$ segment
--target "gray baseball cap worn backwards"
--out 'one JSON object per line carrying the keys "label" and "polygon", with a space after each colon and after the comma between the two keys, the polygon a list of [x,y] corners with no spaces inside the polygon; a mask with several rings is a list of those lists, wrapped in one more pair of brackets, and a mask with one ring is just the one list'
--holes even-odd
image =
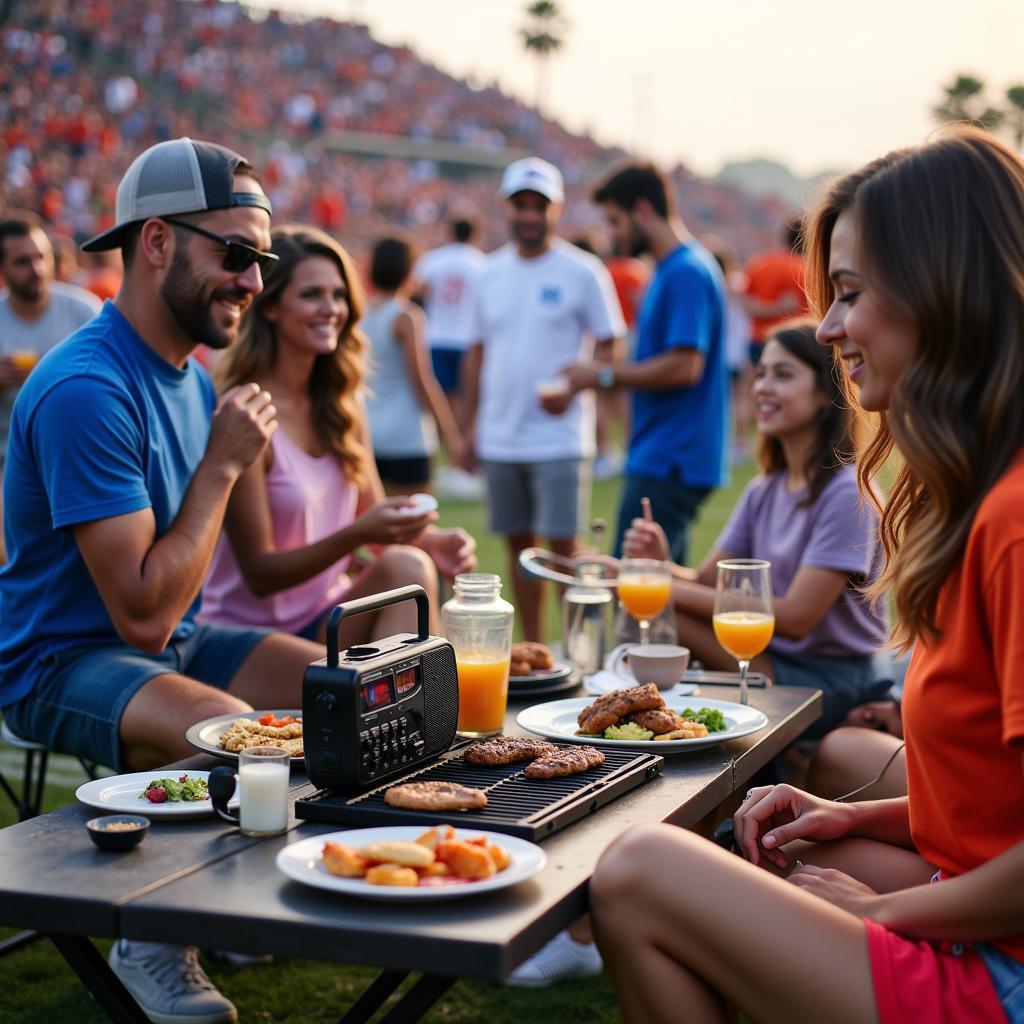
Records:
{"label": "gray baseball cap worn backwards", "polygon": [[134,225],[153,217],[162,217],[237,207],[255,207],[272,214],[271,203],[265,194],[233,191],[233,182],[238,166],[246,162],[244,157],[221,145],[184,137],[159,143],[142,152],[127,169],[117,189],[115,226],[85,242],[81,247],[85,251],[100,251],[120,248],[127,232]]}

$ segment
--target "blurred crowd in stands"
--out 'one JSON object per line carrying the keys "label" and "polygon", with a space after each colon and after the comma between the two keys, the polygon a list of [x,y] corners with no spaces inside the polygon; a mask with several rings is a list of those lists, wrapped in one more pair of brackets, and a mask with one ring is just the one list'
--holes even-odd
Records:
{"label": "blurred crowd in stands", "polygon": [[[565,175],[568,202],[562,229],[569,233],[596,225],[599,217],[586,198],[586,182],[619,154],[571,132],[493,86],[479,87],[423,63],[410,49],[375,42],[366,26],[323,19],[292,21],[274,13],[261,17],[238,4],[203,0],[138,0],[129,5],[107,0],[39,0],[14,7],[0,31],[0,205],[37,211],[53,233],[79,239],[112,224],[115,184],[132,157],[147,145],[174,136],[215,137],[256,155],[279,223],[292,219],[312,223],[342,239],[357,254],[365,253],[376,236],[397,226],[414,232],[423,248],[442,242],[445,218],[456,205],[475,207],[482,216],[484,249],[502,241],[496,172],[425,159],[350,155],[334,145],[342,133],[357,132],[459,145],[474,155],[532,150],[557,164]],[[705,182],[680,167],[672,173],[682,215],[696,232],[713,231],[727,239],[742,258],[769,245],[783,208],[779,201],[752,198],[736,188]]]}

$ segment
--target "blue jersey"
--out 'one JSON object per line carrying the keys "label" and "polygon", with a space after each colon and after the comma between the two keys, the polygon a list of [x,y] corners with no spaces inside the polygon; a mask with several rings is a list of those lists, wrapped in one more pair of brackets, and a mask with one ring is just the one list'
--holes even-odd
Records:
{"label": "blue jersey", "polygon": [[[207,373],[191,358],[182,370],[166,361],[144,342],[114,305],[106,303],[98,316],[45,356],[23,386],[14,405],[4,481],[4,533],[9,562],[0,572],[0,707],[12,704],[31,692],[43,661],[51,654],[67,647],[121,642],[73,536],[72,526],[152,508],[158,537],[168,530],[179,510],[192,477],[205,452],[216,395]],[[192,633],[200,601],[197,597],[176,630],[177,638]]]}
{"label": "blue jersey", "polygon": [[664,479],[672,477],[692,486],[717,487],[727,483],[726,449],[729,405],[729,384],[724,349],[725,288],[721,273],[711,254],[693,239],[672,251],[658,265],[646,293],[637,323],[636,359],[638,363],[677,348],[695,349],[705,357],[702,378],[691,387],[666,390],[636,390],[632,397],[632,430],[626,473]]}

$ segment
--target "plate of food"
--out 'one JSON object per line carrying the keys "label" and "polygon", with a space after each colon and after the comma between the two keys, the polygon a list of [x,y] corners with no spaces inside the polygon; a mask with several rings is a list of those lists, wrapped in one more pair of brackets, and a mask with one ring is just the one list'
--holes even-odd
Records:
{"label": "plate of food", "polygon": [[[175,772],[164,769],[96,779],[85,783],[76,790],[76,798],[84,804],[107,812],[143,814],[151,818],[190,818],[214,814],[207,787],[209,772],[192,770]],[[237,796],[228,805],[237,807]]]}
{"label": "plate of food", "polygon": [[570,662],[556,659],[550,649],[542,643],[525,641],[512,644],[510,660],[510,685],[522,686],[536,684],[547,684],[567,678],[572,673],[573,667]]}
{"label": "plate of food", "polygon": [[275,746],[287,750],[291,755],[293,764],[302,764],[304,757],[301,711],[278,709],[220,716],[196,723],[187,730],[185,736],[187,742],[196,749],[232,761],[238,761],[238,752],[248,747]]}
{"label": "plate of food", "polygon": [[594,746],[626,746],[662,754],[697,749],[753,733],[767,725],[767,716],[757,708],[732,702],[699,697],[688,703],[681,699],[668,702],[653,683],[606,693],[596,699],[572,698],[534,705],[521,711],[517,717],[518,724],[528,731],[546,738]]}
{"label": "plate of food", "polygon": [[333,892],[374,900],[397,901],[425,901],[468,897],[512,886],[537,874],[546,865],[546,855],[538,846],[528,841],[500,834],[438,825],[425,831],[422,826],[397,826],[357,829],[300,839],[284,847],[276,857],[277,868],[294,881]]}

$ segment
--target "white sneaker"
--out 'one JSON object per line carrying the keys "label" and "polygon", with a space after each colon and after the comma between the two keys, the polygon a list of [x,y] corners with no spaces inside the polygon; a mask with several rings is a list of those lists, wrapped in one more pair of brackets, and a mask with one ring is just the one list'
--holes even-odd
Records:
{"label": "white sneaker", "polygon": [[506,984],[519,987],[539,988],[548,986],[556,982],[573,978],[595,976],[601,973],[604,964],[595,943],[578,943],[564,930],[530,958],[522,963],[506,980]]}
{"label": "white sneaker", "polygon": [[235,1006],[214,987],[198,963],[196,947],[168,947],[137,958],[122,955],[120,940],[112,946],[108,960],[112,969],[154,1024],[233,1024],[238,1020]]}

